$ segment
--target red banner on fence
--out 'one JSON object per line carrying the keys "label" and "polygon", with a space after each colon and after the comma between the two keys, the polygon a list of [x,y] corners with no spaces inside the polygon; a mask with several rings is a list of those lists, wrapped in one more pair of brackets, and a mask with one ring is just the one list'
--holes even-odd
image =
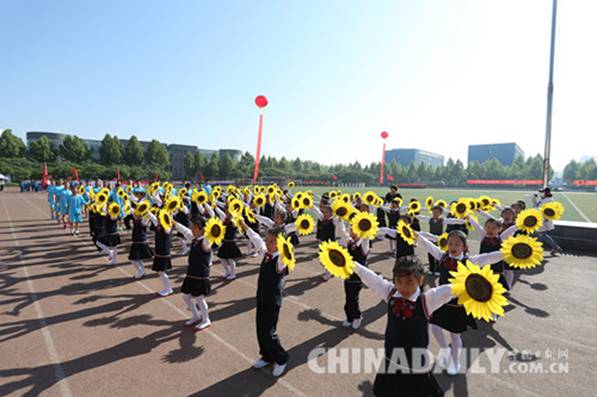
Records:
{"label": "red banner on fence", "polygon": [[394,184],[398,187],[423,188],[427,187],[426,186],[426,184],[422,183],[396,183],[398,184]]}
{"label": "red banner on fence", "polygon": [[467,180],[467,184],[472,185],[542,185],[544,181],[540,180]]}
{"label": "red banner on fence", "polygon": [[576,186],[597,186],[597,180],[573,180],[573,185]]}

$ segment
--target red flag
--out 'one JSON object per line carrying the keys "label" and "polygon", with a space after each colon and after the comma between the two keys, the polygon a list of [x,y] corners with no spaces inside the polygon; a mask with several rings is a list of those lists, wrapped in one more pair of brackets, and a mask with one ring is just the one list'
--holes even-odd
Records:
{"label": "red flag", "polygon": [[332,175],[332,178],[335,182],[337,180],[337,176],[336,175]]}
{"label": "red flag", "polygon": [[155,183],[155,181],[159,181],[159,174],[155,174],[154,181]]}
{"label": "red flag", "polygon": [[77,170],[74,166],[74,165],[71,164],[72,172],[77,181],[81,181],[80,180]]}
{"label": "red flag", "polygon": [[44,189],[45,190],[47,186],[47,181],[48,175],[46,162],[43,163],[42,183],[42,189]]}
{"label": "red flag", "polygon": [[119,182],[121,181],[121,177],[120,170],[118,167],[116,170],[117,181]]}
{"label": "red flag", "polygon": [[388,175],[387,177],[388,181],[394,181],[394,177],[392,175]]}

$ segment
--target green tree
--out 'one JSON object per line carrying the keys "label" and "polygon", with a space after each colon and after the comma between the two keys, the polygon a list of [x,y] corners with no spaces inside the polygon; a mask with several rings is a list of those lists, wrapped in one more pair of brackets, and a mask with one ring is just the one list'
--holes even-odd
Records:
{"label": "green tree", "polygon": [[207,163],[207,161],[204,155],[199,151],[197,151],[194,156],[194,164],[195,172],[201,174],[205,175],[206,171]]}
{"label": "green tree", "polygon": [[63,141],[59,148],[59,152],[61,157],[66,160],[72,162],[83,162],[89,158],[89,150],[83,140],[77,136],[66,136]]}
{"label": "green tree", "polygon": [[100,155],[100,163],[106,165],[117,164],[121,164],[123,159],[123,154],[124,150],[121,143],[117,137],[106,134],[103,139],[101,145],[99,153]]}
{"label": "green tree", "polygon": [[11,129],[5,129],[0,136],[0,157],[13,158],[17,157],[21,157],[25,155],[26,147],[21,138],[18,137],[13,134]]}
{"label": "green tree", "polygon": [[213,178],[217,178],[219,174],[219,156],[215,153],[214,153],[209,160],[209,162],[206,169],[206,176],[213,179]]}
{"label": "green tree", "polygon": [[219,176],[222,178],[228,178],[230,175],[232,171],[233,167],[233,163],[232,159],[228,153],[224,153],[224,155],[220,157],[219,162]]}
{"label": "green tree", "polygon": [[184,171],[186,178],[191,178],[196,174],[195,158],[191,152],[187,151],[184,157],[183,162]]}
{"label": "green tree", "polygon": [[165,168],[170,164],[169,155],[166,146],[162,144],[158,141],[154,139],[149,144],[146,151],[145,155],[146,163],[154,167],[158,167],[160,170]]}
{"label": "green tree", "polygon": [[42,162],[54,161],[56,158],[56,150],[50,140],[46,136],[42,136],[42,137],[34,141],[29,145],[28,154],[29,157],[37,161]]}
{"label": "green tree", "polygon": [[140,166],[143,164],[144,156],[143,148],[141,144],[135,135],[132,135],[128,141],[126,147],[124,154],[124,160],[127,165],[134,166]]}

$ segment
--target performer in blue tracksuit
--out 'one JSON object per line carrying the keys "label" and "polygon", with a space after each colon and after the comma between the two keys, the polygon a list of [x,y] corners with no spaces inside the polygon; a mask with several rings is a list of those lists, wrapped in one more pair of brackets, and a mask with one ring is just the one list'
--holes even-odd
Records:
{"label": "performer in blue tracksuit", "polygon": [[72,194],[67,182],[64,182],[64,188],[60,191],[59,198],[59,207],[60,217],[64,225],[65,230],[66,229],[68,220],[68,200],[70,195]]}
{"label": "performer in blue tracksuit", "polygon": [[73,185],[71,188],[71,194],[68,199],[68,211],[69,219],[71,223],[71,234],[79,236],[79,226],[82,221],[82,211],[84,207],[88,202],[79,192],[78,185]]}

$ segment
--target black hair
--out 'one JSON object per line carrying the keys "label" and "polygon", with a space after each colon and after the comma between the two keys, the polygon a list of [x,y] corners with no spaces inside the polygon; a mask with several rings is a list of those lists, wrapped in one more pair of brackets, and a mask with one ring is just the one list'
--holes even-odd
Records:
{"label": "black hair", "polygon": [[507,207],[505,208],[501,211],[501,215],[502,217],[505,212],[511,212],[514,216],[514,212],[512,208],[511,207]]}
{"label": "black hair", "polygon": [[204,228],[206,223],[204,218],[200,216],[194,216],[193,218],[192,216],[191,222],[192,224],[197,226],[202,229]]}
{"label": "black hair", "polygon": [[191,183],[187,182],[186,181],[185,186],[187,189],[191,187]]}
{"label": "black hair", "polygon": [[421,261],[415,256],[404,256],[396,259],[395,264],[393,268],[393,279],[404,277],[412,276],[416,277],[420,277],[425,275],[425,270],[423,265]]}
{"label": "black hair", "polygon": [[287,218],[287,213],[283,211],[276,211],[275,214],[281,217],[282,222],[286,222]]}
{"label": "black hair", "polygon": [[392,190],[398,190],[398,187],[395,185],[391,185],[390,188]]}
{"label": "black hair", "polygon": [[501,222],[495,219],[491,218],[490,218],[488,219],[487,219],[484,225],[486,226],[490,224],[493,224],[497,226],[498,228],[498,230],[501,226]]}
{"label": "black hair", "polygon": [[524,200],[518,200],[517,203],[521,206],[523,210],[526,209],[526,204]]}
{"label": "black hair", "polygon": [[455,236],[460,239],[464,246],[464,252],[468,254],[468,249],[467,238],[466,234],[461,230],[452,230],[448,235],[448,241],[450,237]]}
{"label": "black hair", "polygon": [[285,236],[285,234],[284,227],[280,226],[278,227],[274,227],[270,229],[267,230],[266,234],[272,235],[273,236],[277,238],[278,235],[281,234]]}

